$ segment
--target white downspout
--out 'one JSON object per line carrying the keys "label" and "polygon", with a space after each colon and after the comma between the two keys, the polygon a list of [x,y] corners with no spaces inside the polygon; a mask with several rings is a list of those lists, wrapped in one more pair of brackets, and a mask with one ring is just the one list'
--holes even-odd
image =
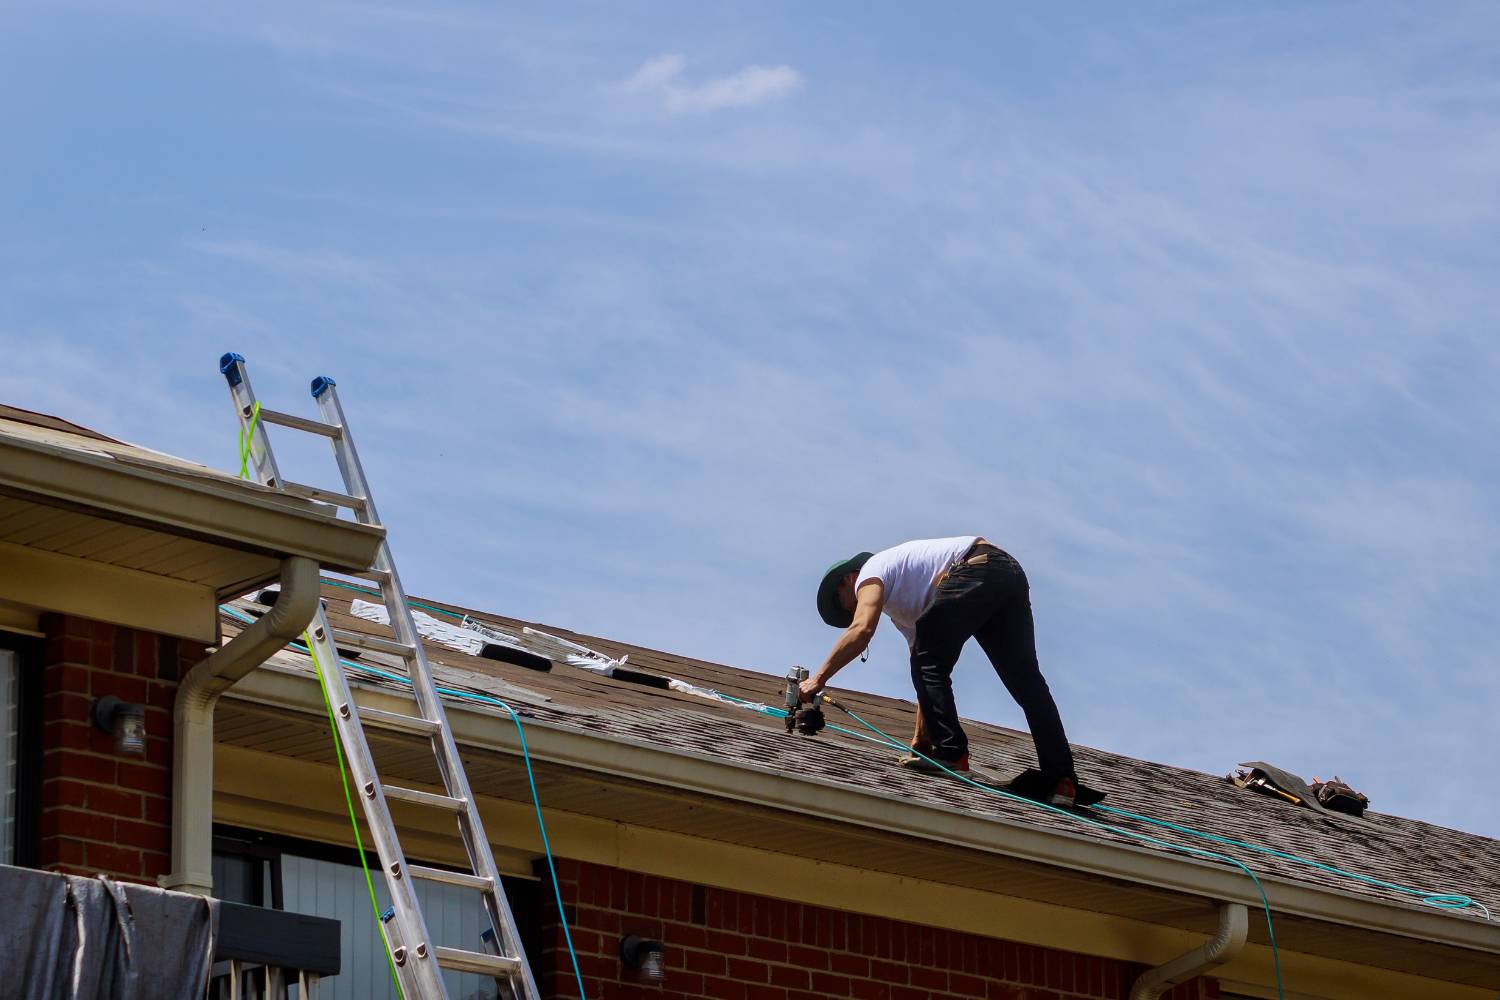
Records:
{"label": "white downspout", "polygon": [[1158,1000],[1164,992],[1172,986],[1185,982],[1233,958],[1245,945],[1248,929],[1248,913],[1245,905],[1237,903],[1219,903],[1219,922],[1216,934],[1210,941],[1162,965],[1147,970],[1134,982],[1128,1000]]}
{"label": "white downspout", "polygon": [[320,586],[318,563],[305,557],[290,556],[281,563],[279,598],[264,615],[187,672],[177,691],[174,709],[172,833],[172,872],[159,880],[162,887],[202,895],[212,894],[213,727],[214,708],[224,692],[305,630],[319,604]]}

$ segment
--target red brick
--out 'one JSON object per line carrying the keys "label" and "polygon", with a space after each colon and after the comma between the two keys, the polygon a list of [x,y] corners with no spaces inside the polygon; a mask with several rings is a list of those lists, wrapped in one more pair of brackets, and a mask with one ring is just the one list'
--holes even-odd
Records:
{"label": "red brick", "polygon": [[705,977],[703,981],[703,996],[717,1000],[746,1000],[747,989],[745,984],[732,979]]}
{"label": "red brick", "polygon": [[79,809],[57,808],[46,811],[41,818],[41,833],[42,837],[64,836],[93,841],[114,842],[116,830],[115,820],[110,816]]}
{"label": "red brick", "polygon": [[733,978],[748,983],[764,983],[769,981],[769,967],[766,963],[748,959],[730,957],[727,961],[728,975]]}
{"label": "red brick", "polygon": [[829,952],[825,950],[810,948],[798,945],[788,945],[788,963],[812,970],[824,970],[829,968]]}
{"label": "red brick", "polygon": [[811,989],[826,996],[846,997],[850,995],[850,980],[846,977],[816,971],[811,973]]}
{"label": "red brick", "polygon": [[58,663],[72,664],[86,667],[91,661],[92,657],[92,642],[90,638],[79,636],[64,636],[62,643]]}
{"label": "red brick", "polygon": [[153,681],[148,684],[148,694],[143,700],[149,706],[169,712],[173,709],[176,696],[177,686],[172,683]]}
{"label": "red brick", "polygon": [[138,877],[142,872],[141,853],[137,850],[117,847],[113,845],[89,842],[85,846],[85,864],[89,867],[108,874],[118,874]]}
{"label": "red brick", "polygon": [[123,819],[115,822],[116,834],[116,842],[122,845],[157,851],[170,849],[170,829],[158,825]]}
{"label": "red brick", "polygon": [[[1062,989],[1071,987],[1071,981],[1070,970],[1065,969],[1061,954],[1049,948],[1045,953],[1043,985],[1052,988]],[[1065,987],[1064,981],[1065,977],[1068,981]]]}
{"label": "red brick", "polygon": [[43,782],[41,799],[43,810],[59,806],[69,806],[84,807],[87,802],[87,793],[90,786],[70,778],[57,778]]}
{"label": "red brick", "polygon": [[[702,994],[703,984],[705,977],[697,973],[689,973],[677,972],[669,977],[666,986],[670,988],[672,996],[697,996]],[[654,989],[645,993],[646,996],[660,996]]]}
{"label": "red brick", "polygon": [[169,771],[165,768],[147,763],[128,763],[122,760],[117,766],[119,784],[124,787],[140,791],[161,794],[169,793],[171,784]]}
{"label": "red brick", "polygon": [[592,976],[612,979],[616,977],[621,970],[622,963],[617,956],[606,957],[602,956],[580,955],[577,958],[580,971],[586,976]]}
{"label": "red brick", "polygon": [[152,633],[136,632],[134,638],[134,663],[128,666],[121,664],[120,669],[129,670],[133,669],[137,673],[145,675],[154,675],[158,651],[158,637]]}
{"label": "red brick", "polygon": [[908,983],[909,969],[907,965],[881,960],[870,960],[870,978],[881,982],[899,984]]}
{"label": "red brick", "polygon": [[804,990],[808,988],[810,980],[808,970],[794,966],[788,966],[772,965],[770,969],[770,982],[774,985],[782,986],[791,989]]}
{"label": "red brick", "polygon": [[90,701],[87,695],[79,691],[59,690],[45,695],[42,706],[44,724],[64,720],[85,723],[89,722]]}
{"label": "red brick", "polygon": [[171,823],[171,804],[168,798],[161,796],[148,794],[143,796],[144,810],[144,818],[149,822],[160,824]]}
{"label": "red brick", "polygon": [[684,948],[705,949],[707,942],[707,932],[696,925],[682,924],[674,924],[666,932],[667,938],[676,944]]}
{"label": "red brick", "polygon": [[734,901],[733,927],[743,933],[748,934],[754,934],[754,904],[753,897],[743,894],[735,894]]}
{"label": "red brick", "polygon": [[910,981],[912,985],[925,989],[939,991],[946,991],[948,987],[948,975],[946,971],[939,968],[929,968],[921,966],[909,966]]}
{"label": "red brick", "polygon": [[786,962],[787,947],[784,943],[757,938],[751,938],[747,940],[746,949],[750,956],[776,962]]}
{"label": "red brick", "polygon": [[830,957],[830,967],[835,972],[858,977],[868,977],[870,973],[870,960],[861,955],[854,955],[842,953],[832,953]]}
{"label": "red brick", "polygon": [[749,985],[746,989],[747,1000],[786,1000],[786,989],[765,985]]}
{"label": "red brick", "polygon": [[145,758],[146,762],[165,768],[170,767],[170,743],[168,739],[151,735],[146,740],[146,751]]}
{"label": "red brick", "polygon": [[41,860],[44,865],[65,864],[80,866],[84,863],[84,845],[82,841],[66,837],[44,838],[41,844]]}
{"label": "red brick", "polygon": [[985,995],[986,984],[985,980],[979,977],[951,971],[948,975],[948,991],[954,993],[972,997],[980,997]]}
{"label": "red brick", "polygon": [[101,670],[92,670],[89,679],[89,690],[91,695],[96,698],[112,695],[124,701],[134,703],[146,703],[150,686],[144,678]]}
{"label": "red brick", "polygon": [[85,666],[66,663],[58,663],[45,668],[43,675],[43,689],[45,694],[75,693],[86,696],[89,689],[89,678],[90,672]]}
{"label": "red brick", "polygon": [[727,926],[727,916],[726,895],[723,891],[715,889],[708,889],[705,894],[705,924],[711,928],[723,928]]}
{"label": "red brick", "polygon": [[684,967],[688,970],[711,975],[724,975],[726,971],[726,961],[724,956],[708,952],[694,951],[688,951],[685,956]]}
{"label": "red brick", "polygon": [[44,724],[42,740],[44,749],[66,749],[106,753],[112,751],[112,742],[108,736],[86,723],[67,720],[48,721]]}
{"label": "red brick", "polygon": [[729,955],[742,955],[747,953],[747,940],[739,935],[724,931],[712,931],[708,931],[706,946],[710,950]]}
{"label": "red brick", "polygon": [[168,874],[171,870],[171,854],[166,851],[154,851],[148,850],[142,852],[142,878],[148,883],[153,883],[161,876]]}
{"label": "red brick", "polygon": [[116,778],[116,764],[114,758],[83,753],[71,750],[49,750],[43,754],[43,781],[55,778],[70,778],[107,784],[112,784]]}
{"label": "red brick", "polygon": [[851,996],[859,1000],[889,1000],[890,994],[890,988],[886,983],[874,980],[851,980]]}

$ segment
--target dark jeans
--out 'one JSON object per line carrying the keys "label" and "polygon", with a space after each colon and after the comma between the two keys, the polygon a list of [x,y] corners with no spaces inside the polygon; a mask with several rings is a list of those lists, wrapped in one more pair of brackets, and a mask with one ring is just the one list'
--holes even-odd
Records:
{"label": "dark jeans", "polygon": [[955,760],[968,752],[967,738],[959,722],[950,675],[965,643],[971,636],[977,639],[1010,694],[1023,709],[1034,740],[1041,770],[1060,777],[1075,775],[1072,755],[1055,702],[1038,666],[1028,582],[1017,560],[1001,550],[988,544],[974,547],[968,557],[986,556],[982,563],[960,562],[939,584],[932,605],[917,619],[911,655],[912,678],[936,759]]}

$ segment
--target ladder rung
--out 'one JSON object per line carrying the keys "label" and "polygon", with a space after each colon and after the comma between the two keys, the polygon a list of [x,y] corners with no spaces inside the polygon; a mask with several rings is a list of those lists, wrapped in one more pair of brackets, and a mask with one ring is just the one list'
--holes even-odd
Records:
{"label": "ladder rung", "polygon": [[375,569],[367,569],[369,570],[350,571],[344,574],[351,577],[370,581],[382,585],[388,583],[390,579],[390,575],[387,571]]}
{"label": "ladder rung", "polygon": [[291,414],[262,407],[258,418],[265,422],[336,439],[342,435],[342,427],[317,420],[304,418]]}
{"label": "ladder rung", "polygon": [[414,651],[413,647],[407,644],[377,636],[335,628],[330,630],[336,645],[390,654],[398,656],[410,656]]}
{"label": "ladder rung", "polygon": [[385,785],[384,790],[386,798],[444,810],[457,814],[463,812],[466,806],[465,800],[444,795],[397,786]]}
{"label": "ladder rung", "polygon": [[500,956],[439,946],[435,948],[435,954],[440,967],[495,977],[510,978],[518,973],[521,967],[521,962],[519,958]]}
{"label": "ladder rung", "polygon": [[492,881],[484,877],[468,873],[408,864],[408,872],[413,877],[486,892],[492,888]]}
{"label": "ladder rung", "polygon": [[363,512],[368,505],[364,499],[335,491],[293,482],[283,481],[279,486],[284,492],[307,499],[319,501]]}
{"label": "ladder rung", "polygon": [[422,736],[434,736],[442,730],[439,723],[421,717],[361,707],[358,712],[362,724],[377,726],[396,731]]}

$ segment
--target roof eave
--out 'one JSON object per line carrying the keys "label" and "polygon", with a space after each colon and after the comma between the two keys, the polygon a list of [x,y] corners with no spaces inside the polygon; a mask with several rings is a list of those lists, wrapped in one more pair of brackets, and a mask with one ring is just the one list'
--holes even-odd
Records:
{"label": "roof eave", "polygon": [[361,570],[371,567],[385,529],[336,518],[254,484],[191,478],[0,434],[0,492],[58,505],[113,520],[272,557],[303,555],[330,569]]}

